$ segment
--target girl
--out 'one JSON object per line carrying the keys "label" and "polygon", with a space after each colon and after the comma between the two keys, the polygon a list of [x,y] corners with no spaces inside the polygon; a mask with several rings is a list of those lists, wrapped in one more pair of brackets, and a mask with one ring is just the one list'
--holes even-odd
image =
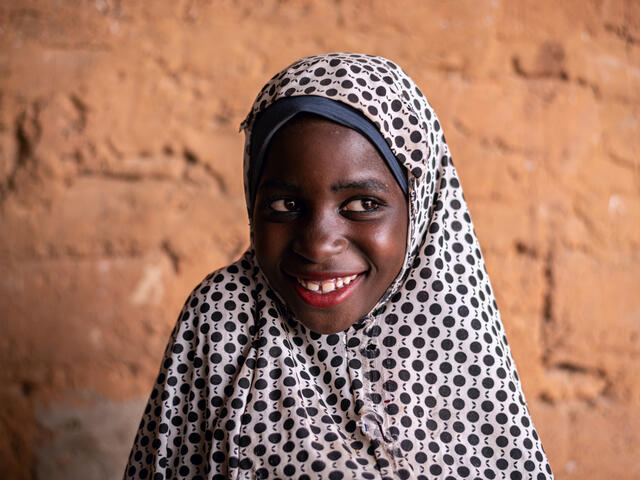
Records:
{"label": "girl", "polygon": [[328,54],[301,59],[272,78],[260,92],[245,122],[245,192],[251,227],[251,246],[238,262],[209,275],[190,295],[175,327],[131,452],[125,478],[262,479],[266,478],[337,479],[518,478],[552,479],[551,470],[528,412],[466,204],[438,119],[417,86],[396,64],[383,58],[357,54]]}

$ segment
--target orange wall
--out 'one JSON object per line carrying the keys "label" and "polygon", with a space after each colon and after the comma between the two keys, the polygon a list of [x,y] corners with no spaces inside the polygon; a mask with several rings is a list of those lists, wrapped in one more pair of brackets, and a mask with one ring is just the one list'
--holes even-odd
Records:
{"label": "orange wall", "polygon": [[0,376],[0,461],[6,478],[118,478],[172,325],[187,293],[206,273],[234,259],[248,244],[241,180],[242,137],[237,128],[262,84],[274,73],[301,56],[328,51],[358,51],[386,56],[396,61],[416,80],[440,115],[462,181],[533,416],[558,479],[640,478],[640,158],[640,3],[635,1],[326,1],[55,1],[15,0],[0,4]]}

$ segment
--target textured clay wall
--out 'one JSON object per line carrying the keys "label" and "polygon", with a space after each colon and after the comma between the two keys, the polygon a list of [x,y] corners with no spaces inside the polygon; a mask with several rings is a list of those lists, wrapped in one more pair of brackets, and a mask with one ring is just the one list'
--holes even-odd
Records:
{"label": "textured clay wall", "polygon": [[234,259],[247,245],[247,221],[242,198],[240,122],[265,79],[300,56],[329,51],[360,51],[388,56],[404,67],[425,92],[440,115],[464,187],[532,413],[558,479],[640,479],[640,179],[640,2],[632,0],[393,2],[198,1],[18,0],[0,3],[0,468],[3,478],[74,479],[120,477],[134,431],[175,318],[191,287],[210,271]]}

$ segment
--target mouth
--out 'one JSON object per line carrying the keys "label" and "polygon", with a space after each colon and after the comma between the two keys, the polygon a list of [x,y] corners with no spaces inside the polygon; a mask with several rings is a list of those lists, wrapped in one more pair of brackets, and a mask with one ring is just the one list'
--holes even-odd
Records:
{"label": "mouth", "polygon": [[358,277],[358,274],[348,276],[331,278],[324,280],[307,280],[296,277],[296,279],[299,285],[308,290],[320,294],[327,294],[339,289],[341,289],[345,287]]}
{"label": "mouth", "polygon": [[321,275],[323,279],[317,278],[312,279],[293,276],[290,277],[300,298],[309,305],[314,307],[325,308],[334,306],[343,302],[349,298],[363,277],[363,273],[340,276]]}

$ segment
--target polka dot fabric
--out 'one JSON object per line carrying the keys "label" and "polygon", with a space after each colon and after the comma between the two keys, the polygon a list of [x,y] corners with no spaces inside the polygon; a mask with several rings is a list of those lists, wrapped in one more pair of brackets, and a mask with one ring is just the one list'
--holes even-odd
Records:
{"label": "polka dot fabric", "polygon": [[[265,85],[243,125],[248,153],[254,116],[279,98],[295,95],[316,95],[338,100],[359,110],[377,125],[396,156],[408,170],[410,227],[404,268],[370,314],[343,332],[324,336],[310,331],[293,319],[258,267],[251,246],[239,261],[208,276],[190,295],[177,322],[137,434],[125,474],[128,479],[341,479],[550,479],[554,478],[526,405],[465,200],[438,119],[415,83],[394,63],[381,57],[338,53],[303,58],[278,74]],[[245,188],[251,160],[245,152]]]}

